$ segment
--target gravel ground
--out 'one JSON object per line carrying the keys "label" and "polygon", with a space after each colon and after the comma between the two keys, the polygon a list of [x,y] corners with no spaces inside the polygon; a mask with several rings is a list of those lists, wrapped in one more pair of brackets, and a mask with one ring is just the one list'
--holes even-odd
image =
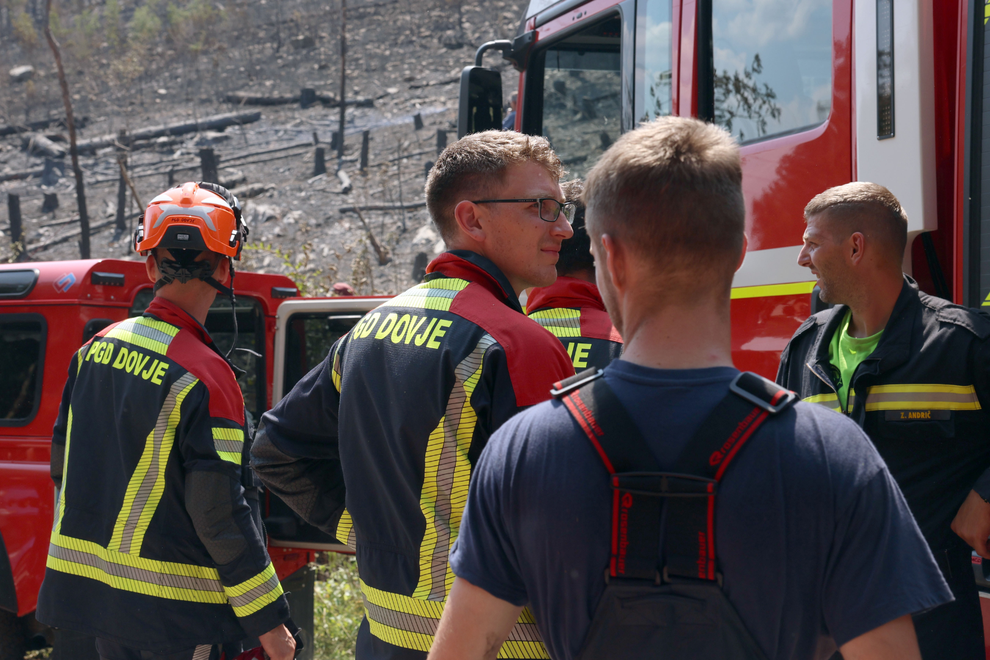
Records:
{"label": "gravel ground", "polygon": [[[342,194],[330,135],[338,128],[339,109],[318,104],[303,110],[298,104],[257,107],[233,105],[222,100],[230,92],[289,97],[306,88],[337,98],[340,86],[340,4],[311,0],[229,4],[212,19],[221,27],[193,54],[179,27],[172,26],[162,44],[135,58],[135,48],[114,51],[105,41],[86,49],[80,36],[87,15],[106,22],[109,3],[97,1],[75,17],[76,32],[61,36],[74,111],[86,123],[77,132],[80,140],[232,112],[260,110],[262,119],[250,124],[139,143],[128,153],[128,169],[142,204],[167,187],[170,169],[176,182],[199,178],[199,149],[212,147],[220,159],[219,178],[240,194],[252,232],[239,269],[290,274],[310,296],[324,294],[335,281],[350,281],[359,293],[394,294],[415,283],[425,263],[442,249],[424,208],[363,212],[362,219],[342,207],[422,205],[425,173],[436,157],[439,131],[450,141],[456,140],[457,78],[462,67],[473,63],[474,49],[484,41],[513,36],[525,4],[511,1],[463,2],[459,22],[457,4],[446,0],[349,1],[346,19],[348,98],[372,99],[373,106],[346,108],[343,168],[354,186],[350,193]],[[66,156],[62,178],[45,187],[39,178],[0,182],[0,193],[19,194],[29,258],[37,261],[79,258],[77,210],[71,166]],[[52,55],[41,37],[34,49],[4,35],[4,14],[0,10],[0,126],[64,116]],[[100,227],[91,238],[92,257],[134,258],[128,238],[139,208],[130,192],[127,196],[127,231],[118,236],[114,227],[119,171],[113,146],[80,157],[91,227]],[[21,134],[0,137],[0,176],[43,168],[44,157],[27,152]],[[7,204],[0,204],[0,262],[13,259]],[[505,95],[518,84],[515,70],[491,54],[485,63],[502,69]],[[121,4],[122,25],[134,26],[140,7],[162,9],[162,3]],[[314,139],[325,150],[328,175],[314,177]],[[33,78],[15,83],[5,71],[25,63],[36,67]],[[362,130],[369,131],[369,166],[363,174],[358,167]],[[42,213],[43,193],[57,193],[60,208]],[[55,140],[66,140],[67,130],[54,125],[41,133]],[[61,14],[70,18],[81,3],[72,2]],[[294,146],[298,148],[252,157],[248,154]],[[380,259],[368,231],[383,250]],[[195,7],[192,0],[178,3],[181,8]],[[424,126],[415,130],[416,113]]]}

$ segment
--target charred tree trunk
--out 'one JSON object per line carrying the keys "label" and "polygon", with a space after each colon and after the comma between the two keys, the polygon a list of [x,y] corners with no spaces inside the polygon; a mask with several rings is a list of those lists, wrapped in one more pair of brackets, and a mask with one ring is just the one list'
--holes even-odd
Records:
{"label": "charred tree trunk", "polygon": [[66,113],[66,121],[69,134],[70,146],[70,156],[75,178],[77,205],[80,217],[80,257],[84,259],[90,258],[90,229],[85,194],[82,171],[79,164],[75,124],[69,89],[59,46],[51,31],[49,18],[51,10],[51,0],[46,0],[43,26],[43,31],[54,57]]}
{"label": "charred tree trunk", "polygon": [[345,88],[346,84],[346,0],[341,0],[341,16],[340,39],[341,65],[339,129],[338,127],[339,137],[337,146],[338,168],[344,153],[344,136],[345,122],[346,92]]}

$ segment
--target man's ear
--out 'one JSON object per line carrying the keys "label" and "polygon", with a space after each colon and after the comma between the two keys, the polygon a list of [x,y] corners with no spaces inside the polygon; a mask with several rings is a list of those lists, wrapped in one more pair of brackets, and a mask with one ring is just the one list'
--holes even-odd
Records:
{"label": "man's ear", "polygon": [[455,206],[453,215],[459,232],[474,242],[483,243],[487,237],[487,233],[481,222],[482,218],[487,217],[487,212],[480,206],[464,199]]}
{"label": "man's ear", "polygon": [[219,261],[216,265],[214,272],[214,278],[223,285],[229,285],[230,261],[227,257],[222,256],[218,256]]}
{"label": "man's ear", "polygon": [[847,255],[853,265],[861,264],[865,254],[865,237],[863,233],[859,232],[853,232],[846,241]]}
{"label": "man's ear", "polygon": [[744,232],[743,238],[743,242],[742,249],[735,271],[736,273],[740,269],[744,262],[748,247],[748,237]]}
{"label": "man's ear", "polygon": [[154,250],[152,250],[146,260],[146,271],[150,281],[153,282],[157,282],[160,277],[160,273],[157,266]]}
{"label": "man's ear", "polygon": [[627,270],[629,265],[627,252],[624,246],[608,234],[602,234],[600,242],[604,258],[604,265],[613,286],[618,290],[624,290],[628,275]]}

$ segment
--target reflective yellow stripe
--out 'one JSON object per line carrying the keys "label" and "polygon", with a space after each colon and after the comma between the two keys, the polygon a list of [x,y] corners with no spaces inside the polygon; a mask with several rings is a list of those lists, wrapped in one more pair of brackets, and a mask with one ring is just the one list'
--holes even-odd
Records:
{"label": "reflective yellow stripe", "polygon": [[242,429],[237,429],[226,427],[213,427],[212,432],[214,444],[214,448],[218,455],[222,460],[230,462],[240,466],[242,462],[243,451],[244,433]]}
{"label": "reflective yellow stripe", "polygon": [[[396,646],[423,651],[429,651],[444,607],[443,601],[428,601],[375,589],[360,580],[370,631],[378,638]],[[549,657],[529,608],[524,609],[498,654],[498,658],[524,658],[545,659]]]}
{"label": "reflective yellow stripe", "polygon": [[973,385],[964,386],[937,384],[903,384],[899,385],[883,385],[870,387],[867,394],[866,411],[903,410],[981,410],[980,402]]}
{"label": "reflective yellow stripe", "polygon": [[170,324],[142,317],[136,317],[122,322],[115,326],[104,337],[116,339],[154,351],[163,355],[167,353],[168,348],[175,335],[179,332],[179,328]]}
{"label": "reflective yellow stripe", "polygon": [[127,487],[122,507],[117,519],[108,550],[137,555],[140,551],[144,536],[164,491],[166,466],[174,441],[176,429],[180,421],[182,401],[199,381],[191,373],[186,373],[172,384],[159,413],[156,424],[147,438],[144,449]]}
{"label": "reflective yellow stripe", "polygon": [[426,528],[420,550],[420,576],[413,598],[440,601],[445,599],[453,580],[448,561],[450,549],[456,537],[467,496],[471,468],[468,455],[478,417],[471,405],[471,397],[480,377],[485,351],[496,342],[491,336],[486,334],[480,339],[474,350],[455,367],[455,382],[448,399],[444,416],[430,435],[425,456],[425,475],[420,505],[426,521]]}
{"label": "reflective yellow stripe", "polygon": [[840,407],[837,395],[834,393],[826,393],[815,395],[802,399],[804,402],[820,404],[828,408],[839,411]]}
{"label": "reflective yellow stripe", "polygon": [[151,560],[106,549],[93,542],[72,538],[53,531],[47,566],[54,570],[100,581],[113,588],[156,597],[193,602],[220,604],[228,602],[215,569],[186,564]]}
{"label": "reflective yellow stripe", "polygon": [[62,478],[54,513],[53,536],[59,533],[65,505],[65,497],[67,476],[67,472],[73,416],[71,404],[69,405],[67,416],[67,423],[64,452],[62,466]]}
{"label": "reflective yellow stripe", "polygon": [[[805,402],[819,404],[837,412],[844,412],[841,408],[837,395],[834,393],[824,393],[804,398],[801,400]],[[852,410],[856,401],[856,395],[854,390],[851,390],[848,395],[847,404],[847,410]]]}
{"label": "reflective yellow stripe", "polygon": [[456,278],[438,278],[418,285],[384,303],[380,306],[409,307],[445,311],[449,311],[452,302],[457,293],[467,287],[471,282]]}
{"label": "reflective yellow stripe", "polygon": [[216,569],[188,564],[152,560],[107,549],[95,543],[53,533],[46,565],[53,570],[100,581],[115,589],[173,600],[213,604],[230,604],[237,616],[243,617],[258,611],[278,598],[283,592],[272,564],[255,577],[233,587],[223,587]]}
{"label": "reflective yellow stripe", "polygon": [[342,514],[335,531],[335,538],[342,543],[351,548],[356,548],[356,537],[353,525],[353,521],[349,512],[345,509]]}
{"label": "reflective yellow stripe", "polygon": [[342,376],[339,352],[343,342],[337,342],[334,352],[331,368],[331,376],[333,384],[338,393],[340,393]]}
{"label": "reflective yellow stripe", "polygon": [[224,588],[235,613],[238,617],[247,616],[256,612],[277,599],[283,592],[281,585],[277,577],[273,564],[269,563],[263,571],[253,578],[232,587]]}
{"label": "reflective yellow stripe", "polygon": [[567,338],[580,337],[580,319],[581,313],[580,309],[562,308],[552,308],[534,312],[528,316],[559,338]]}
{"label": "reflective yellow stripe", "polygon": [[816,283],[815,281],[794,283],[732,288],[731,293],[731,299],[738,299],[792,295],[810,294]]}
{"label": "reflective yellow stripe", "polygon": [[90,343],[83,345],[77,353],[77,376],[81,372],[81,368],[89,349],[93,345]]}

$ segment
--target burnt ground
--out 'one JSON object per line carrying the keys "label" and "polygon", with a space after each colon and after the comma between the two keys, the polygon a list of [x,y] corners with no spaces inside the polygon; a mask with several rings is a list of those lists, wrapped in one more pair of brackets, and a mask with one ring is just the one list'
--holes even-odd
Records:
{"label": "burnt ground", "polygon": [[[330,142],[340,116],[338,107],[286,105],[242,108],[224,101],[225,94],[240,92],[271,96],[296,96],[303,87],[337,98],[340,85],[340,2],[272,0],[209,5],[203,0],[191,0],[166,9],[163,2],[71,1],[58,5],[62,43],[75,115],[87,121],[77,132],[80,140],[232,112],[259,110],[260,121],[230,128],[135,143],[128,152],[128,169],[142,204],[167,188],[170,168],[176,181],[199,179],[199,148],[212,147],[220,159],[219,178],[239,194],[252,232],[239,269],[290,274],[308,295],[324,295],[335,281],[349,281],[362,294],[398,293],[416,281],[415,269],[440,251],[441,245],[424,208],[363,212],[363,218],[391,261],[383,266],[360,219],[342,206],[422,204],[425,172],[436,156],[438,130],[456,140],[457,78],[462,67],[473,63],[475,48],[486,40],[513,37],[525,4],[519,0],[464,1],[459,22],[457,4],[446,0],[349,0],[346,17],[347,97],[373,99],[372,107],[346,107],[343,169],[350,177],[354,190],[342,195]],[[13,0],[0,10],[0,126],[64,117],[53,57],[38,31],[33,47],[28,28],[35,0]],[[63,176],[46,187],[39,178],[0,182],[0,193],[19,194],[29,258],[37,261],[79,258],[77,211],[71,165],[65,156]],[[91,237],[91,257],[134,258],[129,237],[139,208],[130,193],[126,196],[127,231],[118,236],[112,222],[116,212],[119,171],[113,146],[80,156],[91,226],[101,228]],[[23,133],[0,138],[0,176],[43,168],[45,158],[25,150]],[[0,262],[13,259],[7,204],[0,203]],[[156,11],[166,26],[155,40],[141,42],[135,26]],[[485,61],[503,69],[504,94],[516,87],[516,73],[493,53]],[[314,135],[326,152],[327,176],[314,177]],[[369,169],[361,174],[357,163],[364,129],[370,131]],[[32,79],[15,83],[6,71],[25,63],[36,67]],[[43,193],[57,193],[60,208],[42,213]],[[57,142],[67,140],[65,127],[54,126],[39,131]],[[300,146],[254,157],[250,153]],[[414,115],[419,113],[424,127],[415,130]],[[121,12],[116,23],[109,18],[116,7]]]}

